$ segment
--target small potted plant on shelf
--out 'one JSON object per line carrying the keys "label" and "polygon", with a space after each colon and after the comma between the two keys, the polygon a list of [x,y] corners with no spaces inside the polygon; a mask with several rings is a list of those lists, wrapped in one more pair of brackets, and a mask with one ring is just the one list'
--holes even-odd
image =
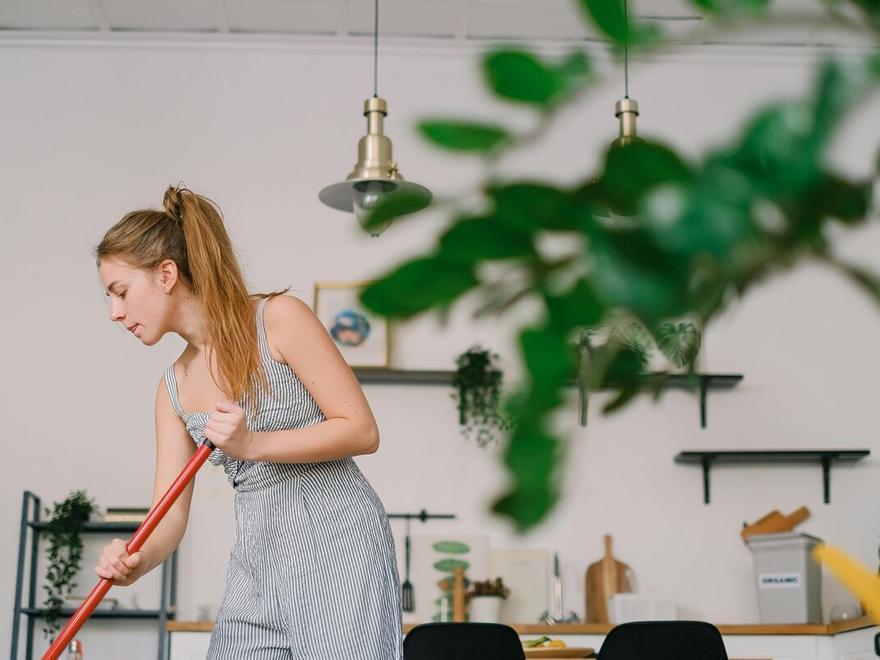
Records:
{"label": "small potted plant on shelf", "polygon": [[59,620],[62,607],[76,585],[74,579],[81,568],[83,549],[81,534],[85,524],[97,510],[97,506],[82,489],[72,492],[64,501],[55,503],[51,512],[47,509],[48,518],[45,532],[47,540],[47,566],[45,590],[46,594],[43,617],[44,621],[43,631],[47,639],[52,639],[59,629]]}
{"label": "small potted plant on shelf", "polygon": [[500,577],[493,580],[475,581],[466,595],[468,603],[469,621],[476,622],[499,623],[502,601],[509,596],[509,590],[504,584]]}

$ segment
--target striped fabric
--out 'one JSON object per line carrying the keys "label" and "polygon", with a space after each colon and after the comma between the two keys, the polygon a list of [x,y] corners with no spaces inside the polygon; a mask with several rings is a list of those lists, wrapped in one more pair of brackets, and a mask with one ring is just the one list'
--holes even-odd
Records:
{"label": "striped fabric", "polygon": [[[392,533],[381,501],[351,458],[308,465],[237,461],[217,450],[211,453],[210,462],[223,466],[235,492],[236,538],[229,560],[226,592],[217,617],[208,652],[208,660],[314,660],[352,658],[363,660],[398,660],[402,658],[400,591]],[[262,393],[255,402],[239,402],[247,412],[249,429],[259,432],[310,427],[326,418],[291,368],[274,360],[269,352],[263,320],[266,298],[257,309],[259,347],[272,393]],[[173,405],[195,442],[202,443],[209,412],[186,412],[181,408],[173,365],[166,371],[166,383]]]}

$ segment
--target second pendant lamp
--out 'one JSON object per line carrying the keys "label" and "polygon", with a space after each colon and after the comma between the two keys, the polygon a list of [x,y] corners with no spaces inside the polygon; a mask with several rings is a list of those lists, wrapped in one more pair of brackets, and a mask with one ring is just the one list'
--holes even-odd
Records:
{"label": "second pendant lamp", "polygon": [[[372,211],[380,202],[393,195],[407,195],[409,212],[414,212],[428,206],[432,198],[431,192],[425,187],[412,182],[405,181],[392,157],[392,142],[384,133],[384,119],[387,114],[387,102],[378,96],[378,0],[374,1],[374,94],[364,102],[364,115],[367,119],[367,134],[360,138],[358,146],[358,160],[353,170],[344,181],[330,185],[320,191],[319,198],[323,203],[335,209],[354,213],[359,223],[363,226]],[[393,222],[389,221],[383,225],[369,229],[371,235],[377,236]]]}

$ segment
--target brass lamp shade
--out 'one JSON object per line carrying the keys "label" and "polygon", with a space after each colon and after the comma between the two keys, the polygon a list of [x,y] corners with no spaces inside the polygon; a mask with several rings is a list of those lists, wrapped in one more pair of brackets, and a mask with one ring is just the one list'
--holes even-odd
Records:
{"label": "brass lamp shade", "polygon": [[[358,148],[358,161],[353,170],[344,181],[325,187],[319,194],[319,199],[325,204],[337,210],[355,213],[361,225],[379,201],[395,194],[405,194],[416,203],[415,211],[428,206],[432,198],[431,192],[423,186],[404,180],[392,158],[392,142],[383,132],[383,121],[387,113],[387,102],[375,95],[364,102],[364,114],[367,119],[367,134],[360,138]],[[379,235],[389,224],[373,229],[373,235]]]}

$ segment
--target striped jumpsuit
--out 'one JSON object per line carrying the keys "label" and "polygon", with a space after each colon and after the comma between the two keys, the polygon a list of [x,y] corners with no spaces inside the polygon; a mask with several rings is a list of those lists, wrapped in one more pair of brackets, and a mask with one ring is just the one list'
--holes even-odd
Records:
{"label": "striped jumpsuit", "polygon": [[[392,533],[381,501],[351,458],[307,464],[238,461],[215,449],[208,459],[215,465],[222,465],[235,492],[236,537],[229,561],[226,590],[210,641],[208,660],[313,660],[355,658],[362,660],[399,660],[402,656],[400,591]],[[257,310],[259,350],[271,389],[259,394],[256,406],[244,404],[250,431],[259,432],[304,428],[320,423],[326,418],[289,365],[275,361],[269,352],[262,315],[268,299],[262,299]],[[202,443],[209,412],[184,412],[180,406],[173,364],[165,375],[172,404],[196,443]]]}

